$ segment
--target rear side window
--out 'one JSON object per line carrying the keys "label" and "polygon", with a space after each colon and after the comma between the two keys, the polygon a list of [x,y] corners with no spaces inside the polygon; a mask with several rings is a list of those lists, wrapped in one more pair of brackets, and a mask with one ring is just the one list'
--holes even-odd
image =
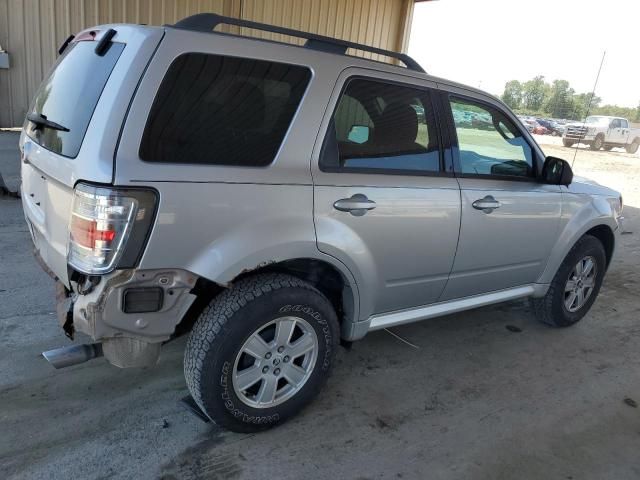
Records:
{"label": "rear side window", "polygon": [[63,128],[56,129],[26,121],[25,126],[25,133],[44,148],[67,157],[77,157],[85,134],[94,111],[106,83],[125,45],[121,43],[112,43],[104,55],[100,56],[95,53],[96,42],[81,41],[70,45],[67,50],[58,60],[36,93],[29,115],[45,119]]}
{"label": "rear side window", "polygon": [[171,64],[155,99],[144,131],[139,153],[141,160],[154,162],[262,167],[273,162],[312,75],[308,68],[260,60],[238,58],[199,53],[188,53],[180,56]]}

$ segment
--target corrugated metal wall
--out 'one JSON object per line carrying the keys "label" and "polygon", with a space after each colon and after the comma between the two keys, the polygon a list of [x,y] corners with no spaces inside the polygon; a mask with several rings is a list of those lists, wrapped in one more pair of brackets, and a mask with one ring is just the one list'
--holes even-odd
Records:
{"label": "corrugated metal wall", "polygon": [[[406,50],[414,0],[0,0],[0,46],[10,54],[10,69],[0,69],[0,127],[19,126],[23,120],[30,101],[42,78],[56,58],[58,47],[68,35],[93,25],[122,22],[159,25],[174,22],[186,16],[200,12],[213,12],[337,37],[392,50]],[[277,40],[296,41],[277,35],[259,34]]]}

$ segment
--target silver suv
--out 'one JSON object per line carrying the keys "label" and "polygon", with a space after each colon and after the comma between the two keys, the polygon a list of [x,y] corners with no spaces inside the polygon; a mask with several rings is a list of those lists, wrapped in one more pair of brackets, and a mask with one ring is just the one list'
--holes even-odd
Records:
{"label": "silver suv", "polygon": [[[361,339],[367,332],[528,296],[536,314],[545,323],[562,328],[580,321],[595,301],[621,229],[622,200],[619,193],[591,182],[574,180],[568,163],[545,155],[531,136],[504,103],[481,91],[428,75],[408,56],[287,29],[200,13],[170,26],[106,25],[81,32],[61,46],[61,55],[36,94],[21,135],[23,207],[38,257],[57,282],[59,322],[70,337],[78,330],[96,341],[44,353],[57,368],[103,354],[114,366],[129,367],[156,364],[162,344],[190,330],[183,367],[189,391],[200,409],[217,424],[236,431],[255,431],[279,424],[297,412],[317,394],[328,375],[338,343]],[[213,30],[223,24],[307,39],[301,47]],[[406,68],[345,53],[355,51],[404,63]]]}

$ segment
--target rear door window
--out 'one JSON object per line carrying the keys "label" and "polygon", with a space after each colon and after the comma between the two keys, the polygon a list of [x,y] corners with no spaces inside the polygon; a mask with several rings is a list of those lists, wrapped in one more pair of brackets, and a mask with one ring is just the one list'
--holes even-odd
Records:
{"label": "rear door window", "polygon": [[328,171],[393,174],[432,174],[440,172],[440,148],[435,119],[428,90],[364,79],[354,79],[348,83],[337,105],[325,142],[320,162],[321,169]]}
{"label": "rear door window", "polygon": [[125,47],[124,43],[112,43],[104,55],[100,56],[95,53],[96,42],[81,41],[70,45],[67,50],[58,60],[36,94],[29,114],[54,122],[66,130],[56,129],[26,121],[25,128],[26,134],[43,147],[58,154],[68,157],[76,157],[79,151],[85,134],[94,111],[106,83],[120,55]]}
{"label": "rear door window", "polygon": [[142,160],[153,162],[263,167],[273,162],[309,82],[311,75],[309,68],[268,61],[189,52],[180,56],[170,66],[153,103],[142,138],[139,155]]}

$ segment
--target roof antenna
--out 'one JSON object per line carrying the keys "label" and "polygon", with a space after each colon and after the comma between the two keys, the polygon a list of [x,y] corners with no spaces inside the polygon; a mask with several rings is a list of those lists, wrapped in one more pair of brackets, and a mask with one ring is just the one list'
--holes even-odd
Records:
{"label": "roof antenna", "polygon": [[[587,107],[587,111],[581,126],[585,127],[586,119],[589,115],[591,106],[595,92],[606,54],[606,49],[603,53],[600,65],[597,74],[593,88],[591,93]],[[574,157],[572,161],[571,167],[573,168],[575,162],[578,149],[579,142],[577,142],[574,151]]]}

